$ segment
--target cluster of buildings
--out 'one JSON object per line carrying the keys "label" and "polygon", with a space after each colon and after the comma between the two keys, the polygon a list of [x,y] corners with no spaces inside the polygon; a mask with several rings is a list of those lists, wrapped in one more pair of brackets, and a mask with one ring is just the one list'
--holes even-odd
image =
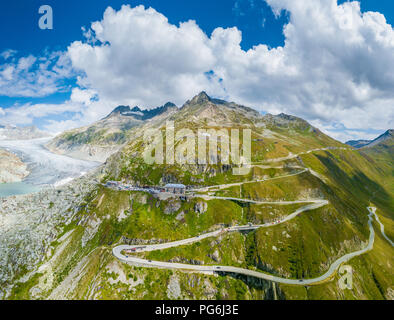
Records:
{"label": "cluster of buildings", "polygon": [[148,192],[153,194],[164,193],[169,193],[173,194],[184,195],[186,192],[186,186],[182,184],[167,184],[163,187],[157,187],[147,186],[139,187],[133,186],[129,184],[125,184],[121,182],[117,181],[109,181],[103,186],[110,188],[122,191],[139,191]]}

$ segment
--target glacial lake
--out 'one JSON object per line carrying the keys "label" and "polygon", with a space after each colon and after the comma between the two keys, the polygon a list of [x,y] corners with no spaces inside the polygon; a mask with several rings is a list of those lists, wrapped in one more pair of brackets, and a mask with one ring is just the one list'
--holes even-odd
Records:
{"label": "glacial lake", "polygon": [[42,189],[38,186],[36,186],[22,182],[18,182],[20,183],[12,183],[0,184],[0,198],[2,198],[15,195],[20,195],[32,193],[37,192]]}

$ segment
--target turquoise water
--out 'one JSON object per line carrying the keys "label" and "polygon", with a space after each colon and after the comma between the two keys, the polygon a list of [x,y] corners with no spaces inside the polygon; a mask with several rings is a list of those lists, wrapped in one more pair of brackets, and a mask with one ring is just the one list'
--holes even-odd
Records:
{"label": "turquoise water", "polygon": [[3,198],[9,196],[26,194],[36,192],[40,190],[40,187],[28,184],[23,182],[18,182],[20,183],[12,183],[0,184],[0,198]]}

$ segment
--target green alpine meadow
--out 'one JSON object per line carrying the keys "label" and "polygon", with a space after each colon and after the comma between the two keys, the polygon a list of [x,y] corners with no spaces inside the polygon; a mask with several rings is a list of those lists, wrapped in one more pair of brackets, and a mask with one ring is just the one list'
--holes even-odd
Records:
{"label": "green alpine meadow", "polygon": [[[284,114],[263,116],[252,109],[211,98],[203,92],[178,108],[174,108],[125,131],[128,141],[102,165],[89,174],[55,190],[45,190],[36,194],[3,199],[0,208],[2,213],[12,206],[22,215],[25,209],[39,216],[38,210],[45,210],[39,221],[31,216],[30,228],[10,229],[2,244],[2,259],[7,262],[1,273],[1,285],[4,299],[222,299],[230,300],[247,299],[393,299],[393,234],[394,184],[392,167],[393,159],[393,138],[391,130],[382,142],[358,149],[332,139],[302,119]],[[167,122],[171,120],[176,128],[215,130],[223,128],[251,129],[251,161],[247,175],[234,175],[232,169],[239,165],[205,164],[146,164],[142,156],[147,144],[142,133],[155,128],[164,138]],[[340,285],[342,264],[352,268],[351,289],[343,289]],[[336,261],[347,256],[351,256],[329,272]],[[175,148],[185,143],[187,137],[175,141]],[[218,157],[222,157],[221,140],[217,145]],[[371,241],[370,220],[374,234]],[[81,142],[77,134],[74,141]],[[372,207],[376,215],[371,218]]]}
{"label": "green alpine meadow", "polygon": [[[40,308],[37,315],[67,315],[73,304],[84,305],[92,318],[92,312],[139,319],[251,319],[269,317],[268,310],[280,319],[285,311],[318,318],[331,312],[334,319],[370,307],[363,301],[390,303],[394,296],[394,2],[365,0],[51,0],[1,0],[0,27],[0,305],[4,315],[7,303],[15,317],[24,311],[34,318],[34,306]],[[52,312],[46,307],[66,303]],[[88,300],[101,301],[88,308]],[[17,307],[26,300],[30,306]]]}

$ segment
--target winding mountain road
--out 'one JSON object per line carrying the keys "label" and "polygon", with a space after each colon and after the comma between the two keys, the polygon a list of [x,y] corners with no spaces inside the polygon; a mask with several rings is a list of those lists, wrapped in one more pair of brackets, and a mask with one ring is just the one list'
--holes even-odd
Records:
{"label": "winding mountain road", "polygon": [[[330,267],[326,273],[319,277],[311,279],[287,279],[252,270],[242,268],[227,266],[216,266],[194,265],[156,261],[153,261],[132,256],[127,256],[122,253],[125,250],[135,249],[139,248],[138,252],[145,252],[161,250],[184,245],[188,245],[210,237],[215,237],[228,232],[255,230],[264,227],[268,227],[273,224],[237,226],[225,229],[219,230],[196,237],[168,243],[155,245],[143,246],[135,246],[123,245],[113,248],[113,255],[121,261],[135,265],[147,267],[170,269],[186,270],[207,273],[216,273],[220,272],[240,274],[279,283],[294,285],[311,285],[320,283],[328,279],[335,274],[336,270],[344,263],[373,249],[375,234],[372,223],[374,215],[376,219],[376,208],[369,207],[369,219],[368,223],[370,231],[370,235],[368,245],[364,248],[358,251],[347,254],[336,260]],[[301,208],[278,223],[283,223],[292,219],[302,212],[314,209],[323,204],[313,204]]]}
{"label": "winding mountain road", "polygon": [[[259,204],[267,204],[284,205],[304,203],[310,203],[282,219],[274,222],[258,225],[253,225],[235,226],[218,230],[195,237],[167,243],[142,246],[121,245],[113,248],[113,255],[119,260],[133,265],[154,268],[186,270],[205,273],[229,273],[240,274],[278,283],[293,285],[311,285],[318,284],[332,277],[341,265],[356,257],[364,254],[373,249],[375,237],[375,233],[372,222],[374,217],[379,224],[382,234],[387,241],[393,246],[393,243],[384,232],[384,226],[380,221],[376,213],[376,208],[372,207],[368,207],[369,215],[368,225],[370,230],[370,234],[368,243],[363,249],[344,255],[331,264],[327,272],[319,277],[311,279],[290,279],[279,277],[256,271],[247,269],[229,266],[193,265],[158,261],[154,261],[123,254],[124,251],[143,252],[150,252],[188,245],[201,241],[205,239],[218,236],[230,232],[253,231],[261,228],[265,228],[284,223],[293,219],[303,212],[316,209],[329,204],[328,200],[304,200],[275,202],[265,201],[258,201],[228,197],[219,197],[204,195],[193,196],[203,198],[208,200],[213,199],[231,200]],[[194,191],[212,191],[212,189],[223,189],[248,183],[262,182],[270,180],[283,178],[298,175],[308,171],[312,174],[320,178],[319,174],[307,168],[296,173],[264,180],[252,181],[221,185],[207,187],[193,190]],[[291,153],[286,157],[268,160],[265,162],[278,162],[295,158],[302,154],[307,154],[316,151],[335,149],[352,150],[347,148],[324,148],[322,149],[315,149],[295,155]]]}
{"label": "winding mountain road", "polygon": [[251,231],[256,230],[260,228],[266,228],[275,225],[281,224],[293,219],[297,216],[303,212],[316,209],[326,205],[330,202],[323,200],[321,201],[307,205],[297,210],[283,219],[278,221],[264,224],[257,225],[253,225],[235,226],[221,229],[194,237],[177,241],[153,245],[141,246],[134,246],[126,245],[118,246],[116,251],[130,250],[131,248],[135,248],[139,249],[138,252],[148,252],[167,249],[180,246],[189,245],[200,241],[207,238],[216,237],[225,233],[233,232],[246,231]]}
{"label": "winding mountain road", "polygon": [[273,180],[282,179],[294,176],[296,176],[309,171],[309,169],[307,168],[302,168],[304,169],[298,172],[286,175],[279,176],[271,178],[263,179],[248,181],[234,183],[218,185],[193,189],[189,191],[202,192],[215,191],[223,189],[227,189],[232,187],[239,186],[247,184],[250,184],[264,182]]}
{"label": "winding mountain road", "polygon": [[262,162],[260,163],[273,163],[280,162],[297,158],[298,156],[308,154],[315,152],[321,151],[336,150],[351,150],[353,149],[342,147],[328,147],[324,148],[320,148],[314,149],[296,154],[294,154],[290,152],[289,155],[284,157],[278,158],[269,159],[265,160]]}
{"label": "winding mountain road", "polygon": [[222,197],[218,196],[202,195],[197,195],[192,197],[197,198],[201,198],[205,200],[211,200],[215,199],[220,200],[226,200],[242,202],[261,205],[267,204],[276,205],[289,205],[293,204],[310,203],[320,204],[319,208],[322,205],[327,205],[328,201],[327,200],[323,200],[317,199],[318,200],[310,199],[306,200],[284,201],[259,201],[255,200],[238,198],[232,197]]}
{"label": "winding mountain road", "polygon": [[379,218],[376,213],[376,208],[372,207],[369,207],[368,209],[374,216],[376,220],[380,226],[380,229],[383,236],[391,245],[392,246],[394,246],[394,242],[385,234],[385,230],[384,226],[381,222]]}
{"label": "winding mountain road", "polygon": [[259,163],[254,163],[248,166],[253,167],[258,167],[262,169],[286,169],[284,168],[293,169],[302,169],[301,171],[291,174],[264,179],[249,181],[240,182],[227,184],[217,185],[206,187],[192,189],[189,191],[202,192],[215,191],[241,185],[248,184],[263,182],[280,179],[286,178],[299,175],[303,173],[308,172],[322,180],[325,180],[321,175],[311,169],[296,165],[290,166],[269,166],[265,163],[270,163],[281,162],[286,160],[290,160],[296,158],[301,155],[308,154],[319,151],[336,150],[351,150],[351,149],[340,147],[342,148],[329,148],[315,149],[304,152],[298,154],[294,154],[290,153],[288,156],[280,158],[273,159],[269,159],[263,162]]}

